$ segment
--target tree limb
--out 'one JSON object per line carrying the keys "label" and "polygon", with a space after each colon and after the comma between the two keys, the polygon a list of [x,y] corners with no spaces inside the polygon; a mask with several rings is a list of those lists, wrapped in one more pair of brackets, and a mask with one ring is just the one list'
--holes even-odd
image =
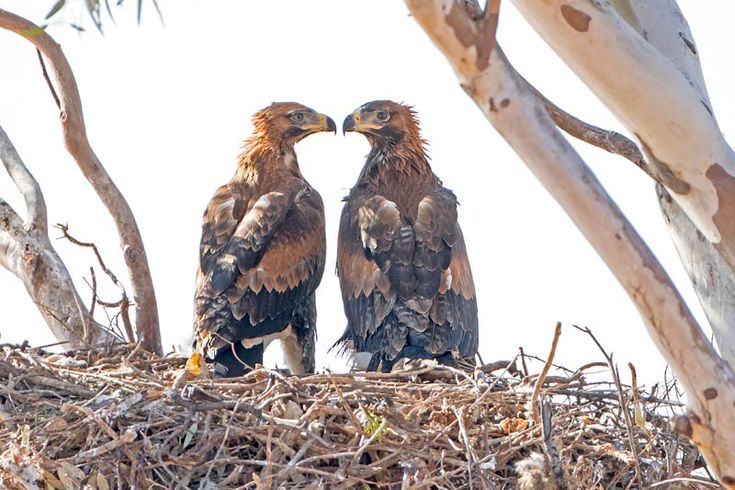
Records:
{"label": "tree limb", "polygon": [[142,339],[143,347],[151,352],[162,353],[157,306],[156,299],[147,258],[141,236],[133,214],[127,202],[108,174],[91,147],[87,138],[80,97],[72,70],[61,48],[42,28],[23,18],[0,8],[0,28],[12,31],[30,41],[45,56],[57,84],[61,109],[60,118],[66,147],[112,216],[118,231],[125,260],[128,269],[136,312],[135,324],[137,336]]}
{"label": "tree limb", "polygon": [[38,183],[31,173],[26,168],[4,130],[0,126],[0,158],[14,183],[24,197],[27,215],[26,222],[28,231],[37,238],[48,237],[47,210],[44,198]]}
{"label": "tree limb", "polygon": [[[649,333],[687,390],[689,407],[692,412],[691,438],[703,447],[705,456],[723,482],[735,487],[735,479],[728,481],[729,475],[735,475],[735,440],[731,436],[735,431],[735,419],[731,416],[735,399],[735,375],[729,365],[717,355],[663,268],[581,158],[561,134],[539,100],[515,74],[499,48],[494,50],[491,64],[477,58],[477,44],[484,42],[475,23],[458,2],[451,0],[405,0],[413,16],[448,59],[466,92],[568,214],[613,272],[641,312]],[[533,2],[538,6],[548,2]]]}
{"label": "tree limb", "polygon": [[112,336],[94,321],[80,299],[65,265],[54,249],[47,235],[41,232],[47,229],[44,199],[37,182],[27,169],[4,131],[0,127],[0,158],[26,199],[29,221],[25,223],[8,203],[0,198],[0,264],[20,279],[57,339],[70,348],[80,348],[111,340]]}
{"label": "tree limb", "polygon": [[583,121],[560,108],[548,99],[522,76],[515,71],[516,76],[527,84],[528,89],[535,93],[544,105],[549,115],[558,127],[568,134],[588,144],[625,158],[633,163],[655,181],[658,181],[635,142],[621,134],[614,131],[603,129]]}
{"label": "tree limb", "polygon": [[[632,134],[636,135],[653,171],[701,232],[712,242],[720,245],[721,252],[731,266],[735,265],[735,154],[723,137],[706,96],[702,91],[701,73],[684,75],[678,64],[641,35],[634,25],[640,22],[648,37],[650,19],[664,15],[672,19],[675,2],[664,0],[653,1],[645,10],[636,10],[635,5],[649,2],[630,2],[635,20],[632,25],[618,13],[612,3],[583,0],[513,0],[519,10],[545,40],[600,99]],[[659,20],[650,24],[653,39],[669,37],[669,29]],[[677,49],[689,49],[680,37]]]}

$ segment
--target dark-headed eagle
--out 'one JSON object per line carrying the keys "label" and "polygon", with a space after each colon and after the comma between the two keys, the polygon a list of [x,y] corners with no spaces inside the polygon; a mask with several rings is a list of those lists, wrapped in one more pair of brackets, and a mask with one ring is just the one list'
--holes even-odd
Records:
{"label": "dark-headed eagle", "polygon": [[352,352],[370,354],[367,370],[389,371],[399,359],[436,359],[440,362],[457,365],[460,360],[473,364],[478,345],[478,320],[474,284],[461,230],[457,220],[457,198],[431,170],[415,112],[410,107],[389,101],[375,101],[362,105],[344,120],[343,131],[354,131],[365,135],[372,147],[355,185],[346,198],[340,222],[337,269],[348,323],[340,342]]}
{"label": "dark-headed eagle", "polygon": [[245,142],[235,174],[231,181],[216,191],[204,214],[195,299],[194,348],[216,363],[218,370],[228,376],[238,376],[263,360],[264,349],[271,340],[280,338],[284,349],[286,364],[293,373],[313,372],[315,365],[316,316],[315,293],[323,274],[326,245],[323,202],[319,194],[302,176],[294,149],[296,143],[311,134],[322,131],[336,131],[334,120],[298,103],[275,103],[253,115],[254,134]]}

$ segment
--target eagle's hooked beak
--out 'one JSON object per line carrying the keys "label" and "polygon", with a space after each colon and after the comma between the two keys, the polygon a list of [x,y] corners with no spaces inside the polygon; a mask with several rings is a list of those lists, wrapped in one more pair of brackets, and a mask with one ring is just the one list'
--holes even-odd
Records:
{"label": "eagle's hooked beak", "polygon": [[361,114],[359,110],[357,110],[346,117],[343,123],[342,130],[343,128],[343,136],[348,132],[356,131],[359,132],[363,129],[363,123]]}
{"label": "eagle's hooked beak", "polygon": [[303,128],[309,131],[318,132],[334,132],[336,135],[336,125],[332,118],[324,114],[318,113],[316,115],[317,122],[310,124],[304,125]]}

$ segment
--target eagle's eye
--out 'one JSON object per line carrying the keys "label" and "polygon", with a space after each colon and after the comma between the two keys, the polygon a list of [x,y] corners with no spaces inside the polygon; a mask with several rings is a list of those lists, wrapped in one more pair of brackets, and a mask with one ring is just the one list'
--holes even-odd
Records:
{"label": "eagle's eye", "polygon": [[376,117],[378,121],[382,122],[386,122],[390,118],[390,114],[386,111],[385,110],[381,110],[376,113]]}
{"label": "eagle's eye", "polygon": [[290,115],[290,117],[291,121],[296,124],[298,124],[302,122],[304,118],[304,116],[302,112],[295,112]]}

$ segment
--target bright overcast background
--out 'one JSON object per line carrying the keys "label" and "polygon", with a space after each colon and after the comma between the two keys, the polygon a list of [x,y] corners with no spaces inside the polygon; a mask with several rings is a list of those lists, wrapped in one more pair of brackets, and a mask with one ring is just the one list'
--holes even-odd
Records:
{"label": "bright overcast background", "polygon": [[[48,29],[68,56],[80,89],[91,144],[132,207],[144,239],[156,289],[165,351],[190,341],[193,291],[202,213],[214,190],[233,175],[241,141],[251,133],[250,114],[273,101],[294,100],[331,115],[338,124],[356,107],[369,100],[387,98],[413,104],[420,115],[434,170],[461,199],[460,215],[475,279],[480,315],[480,351],[485,361],[511,358],[522,345],[527,352],[546,357],[556,320],[565,324],[556,360],[571,368],[601,357],[592,343],[570,324],[589,326],[620,363],[634,362],[646,384],[662,378],[665,364],[645,330],[642,320],[617,281],[572,223],[463,92],[449,66],[399,0],[329,1],[160,1],[165,27],[145,0],[141,26],[136,23],[135,1],[114,9],[116,24],[105,19],[105,36],[98,34],[78,1],[72,3]],[[126,274],[112,220],[64,148],[56,108],[43,79],[33,46],[18,36],[0,30],[0,123],[41,185],[47,200],[50,223],[69,223],[72,234],[97,243],[110,267],[121,277]],[[318,293],[318,367],[344,368],[343,362],[326,352],[346,325],[334,266],[340,201],[356,179],[369,147],[363,136],[317,134],[296,147],[302,172],[325,201],[328,243],[327,267]],[[508,1],[503,3],[498,39],[519,71],[558,105],[593,124],[623,132],[621,126],[543,42]],[[666,267],[700,320],[703,316],[660,216],[652,182],[630,162],[573,142]],[[735,139],[735,74],[732,62],[734,2],[704,2],[680,1],[695,36],[714,109],[725,135]],[[0,269],[0,342],[52,343],[54,339],[19,281],[8,272]],[[63,241],[54,242],[86,300],[92,293],[83,280],[94,261],[90,252]],[[0,6],[40,23],[54,1],[0,0]],[[0,175],[0,195],[22,213],[24,202],[6,175]],[[115,300],[116,289],[105,285],[101,296]],[[88,32],[77,33],[68,23],[80,23]]]}

